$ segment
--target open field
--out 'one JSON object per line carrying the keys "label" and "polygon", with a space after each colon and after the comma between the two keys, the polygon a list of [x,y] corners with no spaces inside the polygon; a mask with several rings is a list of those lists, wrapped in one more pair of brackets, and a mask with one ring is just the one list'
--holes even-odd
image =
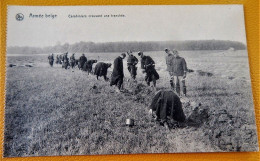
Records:
{"label": "open field", "polygon": [[[96,80],[94,76],[78,70],[65,70],[55,63],[53,68],[48,66],[47,55],[21,56],[7,56],[6,106],[5,111],[5,136],[4,157],[25,156],[60,155],[109,154],[144,153],[198,152],[235,151],[254,151],[258,150],[257,138],[247,55],[247,51],[184,51],[179,54],[184,57],[189,68],[196,71],[187,75],[187,95],[188,101],[183,99],[183,108],[188,120],[186,124],[179,127],[173,126],[170,132],[153,122],[148,114],[148,107],[155,91],[145,85],[142,74],[139,67],[137,77],[138,85],[127,82],[123,85],[129,92],[120,94],[114,92],[114,88],[102,79]],[[170,88],[169,76],[166,70],[165,60],[163,52],[143,53],[149,55],[156,61],[156,68],[160,76],[158,83],[158,89]],[[86,53],[87,58],[105,62],[112,62],[120,53]],[[125,126],[126,118],[133,118],[136,125],[131,128]],[[198,110],[193,108],[196,103],[202,104]],[[126,79],[130,78],[124,62]],[[109,70],[109,78],[113,66]],[[16,64],[13,68],[9,64]],[[25,67],[29,64],[33,67]],[[96,90],[91,88],[97,86]]]}

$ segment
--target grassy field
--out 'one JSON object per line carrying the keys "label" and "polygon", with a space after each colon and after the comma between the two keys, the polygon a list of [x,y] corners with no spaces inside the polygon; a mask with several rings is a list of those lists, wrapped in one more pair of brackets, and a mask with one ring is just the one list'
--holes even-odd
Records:
{"label": "grassy field", "polygon": [[[65,70],[55,64],[53,68],[49,67],[46,55],[30,56],[8,56],[7,65],[6,99],[5,118],[5,136],[4,157],[25,156],[58,155],[110,154],[143,153],[199,152],[232,151],[254,151],[258,149],[254,112],[247,55],[246,51],[184,51],[179,53],[186,59],[189,68],[196,71],[187,75],[187,99],[182,99],[184,111],[189,120],[179,128],[173,123],[170,131],[152,121],[148,113],[148,107],[155,91],[147,87],[143,81],[144,76],[138,67],[137,85],[127,81],[124,85],[128,92],[121,94],[116,93],[114,88],[102,79],[96,80],[94,76],[78,70]],[[158,89],[170,88],[168,74],[165,70],[166,66],[163,52],[150,52],[145,54],[150,55],[156,61],[156,68],[161,76],[158,82]],[[90,59],[97,59],[104,62],[112,62],[120,53],[94,53],[85,55]],[[127,118],[135,119],[135,126],[131,127],[124,126]],[[126,79],[130,78],[129,72],[125,70]],[[200,108],[194,108],[197,103],[201,103]],[[15,67],[9,67],[9,64],[15,64]],[[109,78],[113,66],[109,70]],[[25,67],[29,64],[33,67]],[[92,86],[98,86],[94,90]]]}

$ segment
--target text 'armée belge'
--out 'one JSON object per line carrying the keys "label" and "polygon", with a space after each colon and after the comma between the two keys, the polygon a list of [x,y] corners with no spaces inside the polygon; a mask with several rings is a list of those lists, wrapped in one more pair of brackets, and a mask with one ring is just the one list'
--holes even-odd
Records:
{"label": "text 'arm\u00e9e belge'", "polygon": [[53,19],[57,17],[57,15],[55,14],[34,14],[30,13],[29,16],[29,18],[49,18]]}

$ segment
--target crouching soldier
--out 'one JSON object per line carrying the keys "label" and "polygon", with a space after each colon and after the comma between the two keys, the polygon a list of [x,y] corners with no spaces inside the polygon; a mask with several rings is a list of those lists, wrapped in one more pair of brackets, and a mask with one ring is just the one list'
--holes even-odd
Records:
{"label": "crouching soldier", "polygon": [[98,81],[98,77],[99,77],[103,76],[105,81],[108,81],[107,75],[107,71],[110,66],[111,68],[111,63],[108,63],[100,62],[96,64],[94,71],[94,76],[95,74]]}
{"label": "crouching soldier", "polygon": [[123,80],[124,76],[123,64],[123,60],[126,56],[125,52],[124,54],[123,52],[121,55],[114,60],[114,66],[113,71],[111,77],[110,86],[116,85],[118,88],[117,92],[120,92],[122,89]]}
{"label": "crouching soldier", "polygon": [[97,63],[97,60],[89,60],[86,62],[85,63],[83,66],[83,71],[89,72],[88,73],[89,76],[89,73],[92,73],[92,67],[94,63]]}
{"label": "crouching soldier", "polygon": [[156,80],[160,79],[159,78],[159,75],[156,70],[155,67],[155,63],[153,59],[149,56],[146,56],[142,53],[144,52],[138,52],[138,56],[142,57],[141,58],[141,69],[143,69],[143,73],[144,72],[146,73],[145,80],[148,86],[150,86],[150,82],[152,81],[153,82],[153,86],[156,87]]}
{"label": "crouching soldier", "polygon": [[53,52],[52,54],[48,56],[49,63],[51,67],[53,67],[54,57]]}
{"label": "crouching soldier", "polygon": [[154,119],[159,122],[159,123],[167,128],[169,128],[168,126],[167,119],[169,118],[179,122],[184,122],[186,119],[185,115],[182,108],[182,104],[178,95],[172,90],[159,90],[155,95],[152,100],[151,104],[149,107],[149,114],[156,118]]}
{"label": "crouching soldier", "polygon": [[132,51],[130,51],[126,53],[129,55],[129,56],[127,60],[128,71],[129,71],[131,76],[133,80],[135,80],[137,73],[137,68],[136,66],[138,62],[138,60],[132,53]]}

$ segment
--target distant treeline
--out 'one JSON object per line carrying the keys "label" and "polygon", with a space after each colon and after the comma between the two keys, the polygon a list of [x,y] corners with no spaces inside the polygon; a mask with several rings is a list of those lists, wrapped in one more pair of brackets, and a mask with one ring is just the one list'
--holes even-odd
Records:
{"label": "distant treeline", "polygon": [[139,42],[105,42],[103,43],[85,42],[82,41],[77,43],[71,44],[66,43],[62,45],[60,44],[53,46],[45,47],[41,48],[35,47],[19,47],[15,46],[11,47],[8,47],[7,52],[10,54],[31,54],[52,53],[61,53],[66,52],[73,53],[77,52],[81,53],[92,52],[125,52],[129,50],[136,51],[161,51],[165,49],[165,48],[181,50],[227,50],[231,48],[235,50],[242,50],[246,49],[246,45],[240,42],[235,41],[213,40],[191,40],[187,41],[161,41]]}

